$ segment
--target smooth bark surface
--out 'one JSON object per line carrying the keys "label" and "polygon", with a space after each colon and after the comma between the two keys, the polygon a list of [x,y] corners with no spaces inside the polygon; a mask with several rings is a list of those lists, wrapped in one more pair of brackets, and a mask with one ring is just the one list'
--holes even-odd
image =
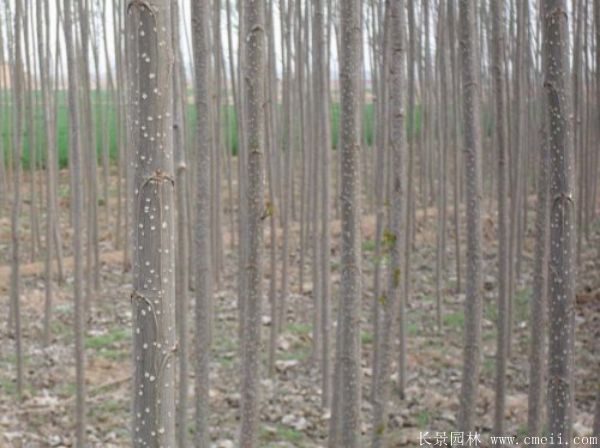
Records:
{"label": "smooth bark surface", "polygon": [[360,326],[359,317],[360,303],[362,294],[361,267],[361,233],[359,224],[360,206],[359,194],[360,190],[360,158],[359,109],[360,102],[358,81],[361,64],[360,42],[361,44],[360,2],[356,0],[349,0],[341,3],[341,14],[340,19],[341,33],[340,77],[341,111],[340,135],[341,139],[341,193],[340,200],[342,228],[341,255],[341,278],[340,305],[341,347],[338,347],[336,355],[339,359],[340,379],[340,394],[339,412],[341,421],[340,444],[347,448],[361,447],[361,407]]}
{"label": "smooth bark surface", "polygon": [[259,364],[261,333],[262,301],[262,262],[263,240],[263,222],[265,214],[264,193],[264,78],[265,22],[264,3],[259,0],[243,0],[243,7],[246,36],[244,68],[244,103],[246,110],[245,115],[247,120],[246,129],[248,190],[247,191],[248,210],[247,223],[247,257],[245,266],[246,288],[243,292],[245,305],[242,358],[242,391],[240,447],[245,448],[255,447],[257,442],[259,418]]}
{"label": "smooth bark surface", "polygon": [[479,90],[477,64],[477,57],[475,38],[475,2],[471,0],[460,0],[460,44],[462,63],[464,143],[467,213],[467,232],[469,236],[466,255],[467,263],[463,365],[459,416],[457,421],[459,430],[469,432],[475,429],[475,414],[477,399],[477,386],[479,382],[481,343],[482,295],[482,264],[481,243],[482,239],[481,218],[481,175],[480,156],[481,148]]}
{"label": "smooth bark surface", "polygon": [[195,78],[196,130],[196,167],[195,178],[196,182],[194,247],[196,319],[195,324],[195,351],[196,355],[195,374],[195,393],[196,417],[195,446],[202,448],[209,448],[208,418],[210,345],[210,317],[212,288],[211,249],[211,189],[210,185],[212,141],[209,78],[210,59],[208,18],[210,13],[209,2],[205,0],[193,0],[191,4],[192,8],[192,35],[194,55]]}
{"label": "smooth bark surface", "polygon": [[133,291],[131,296],[133,317],[134,395],[132,439],[134,447],[156,447],[175,446],[175,368],[178,351],[175,322],[175,222],[172,88],[173,59],[171,35],[171,0],[154,0],[150,2],[129,1],[127,5],[128,77],[128,89],[130,96],[128,123],[132,153],[131,157],[135,168],[131,203],[133,208]]}

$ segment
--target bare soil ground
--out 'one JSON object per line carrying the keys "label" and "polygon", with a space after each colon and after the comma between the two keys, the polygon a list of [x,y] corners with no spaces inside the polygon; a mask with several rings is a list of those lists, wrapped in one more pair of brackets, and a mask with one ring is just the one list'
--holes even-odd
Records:
{"label": "bare soil ground", "polygon": [[[52,344],[42,347],[42,327],[44,296],[43,262],[30,260],[31,242],[27,204],[22,221],[23,260],[22,313],[26,373],[24,401],[16,402],[14,336],[8,325],[8,265],[0,266],[0,380],[0,447],[64,447],[73,445],[75,375],[73,359],[73,285],[68,218],[68,200],[64,196],[61,209],[61,229],[65,243],[65,282],[56,286],[52,320]],[[435,219],[432,211],[426,223],[420,212],[413,254],[411,295],[408,301],[408,388],[404,399],[391,395],[389,447],[419,447],[419,431],[452,431],[457,410],[462,360],[463,294],[456,291],[454,235],[450,221],[444,286],[443,337],[435,329]],[[123,272],[122,253],[114,248],[114,201],[110,202],[109,222],[105,221],[104,205],[100,207],[102,264],[100,289],[93,294],[86,335],[87,433],[90,447],[130,447],[131,341],[130,276]],[[299,294],[298,257],[299,226],[293,226],[291,289],[283,332],[279,339],[275,374],[270,379],[262,368],[260,447],[325,447],[329,413],[320,407],[320,374],[311,352],[313,303],[310,293],[310,270],[306,268],[304,294]],[[216,286],[213,354],[211,366],[211,430],[215,448],[235,447],[239,418],[239,364],[237,330],[236,254],[231,252],[227,234],[224,270],[220,284]],[[600,243],[600,226],[595,226],[589,242],[585,243],[577,286],[576,393],[575,433],[585,435],[591,432],[594,398],[598,385],[600,318],[600,276],[597,251]],[[526,434],[529,321],[529,301],[532,290],[533,231],[528,230],[521,275],[514,301],[513,350],[508,370],[507,425],[510,435]],[[478,407],[480,429],[485,439],[491,427],[494,398],[495,315],[497,290],[494,214],[485,216],[485,299],[483,330],[484,345]],[[374,216],[363,216],[363,266],[364,286],[361,336],[363,361],[363,426],[365,437],[363,446],[368,446],[371,412],[369,401],[373,336],[371,320]],[[336,305],[339,291],[339,222],[333,222],[332,285]],[[0,253],[5,264],[10,254],[10,224],[5,212],[0,219]],[[265,294],[263,336],[265,363],[269,326],[269,303]],[[189,428],[192,432],[194,390],[190,388]],[[265,265],[265,293],[268,289],[268,270]],[[193,311],[188,326],[193,332]],[[193,353],[189,357],[193,367]]]}

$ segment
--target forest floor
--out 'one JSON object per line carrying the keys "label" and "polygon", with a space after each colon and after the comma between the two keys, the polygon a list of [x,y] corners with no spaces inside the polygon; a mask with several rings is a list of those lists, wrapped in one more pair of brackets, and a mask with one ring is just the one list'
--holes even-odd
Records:
{"label": "forest floor", "polygon": [[[52,343],[45,349],[42,344],[44,297],[43,261],[24,266],[21,299],[25,362],[25,389],[23,402],[16,402],[14,336],[7,324],[9,266],[0,266],[0,343],[0,447],[71,447],[73,439],[75,382],[73,328],[73,290],[72,263],[65,262],[65,282],[55,286],[52,321]],[[462,359],[463,293],[457,293],[453,228],[448,224],[445,278],[443,284],[443,337],[435,327],[435,222],[430,213],[427,223],[420,213],[412,258],[412,287],[407,309],[408,327],[408,381],[405,399],[391,395],[388,447],[418,447],[420,431],[453,431],[458,407]],[[102,263],[100,288],[94,293],[86,333],[87,433],[90,447],[130,447],[131,345],[130,275],[123,272],[123,253],[114,249],[114,204],[109,204],[111,211],[106,222],[105,206],[100,206]],[[265,264],[263,338],[265,364],[262,370],[260,447],[325,447],[329,415],[321,406],[319,371],[311,353],[313,308],[309,267],[305,270],[303,294],[299,293],[298,260],[298,225],[292,228],[291,287],[286,318],[278,344],[275,375],[267,377],[266,364],[269,325],[268,268]],[[234,447],[238,429],[240,399],[237,312],[237,258],[227,244],[221,283],[215,287],[214,338],[210,380],[211,433],[215,448]],[[589,243],[584,243],[577,286],[576,347],[575,373],[576,385],[575,433],[585,435],[591,432],[594,399],[598,385],[600,318],[600,275],[597,249],[600,245],[600,226],[594,226]],[[507,435],[526,435],[528,374],[529,302],[532,293],[533,215],[531,211],[524,247],[522,270],[514,300],[513,347],[507,375]],[[493,416],[496,331],[496,232],[493,214],[484,216],[484,272],[485,284],[483,338],[484,343],[477,421],[486,447]],[[364,447],[369,446],[371,407],[369,403],[373,336],[371,317],[374,249],[374,216],[363,215],[363,269],[364,283],[361,337],[362,342]],[[337,304],[339,285],[339,221],[332,223],[332,292]],[[0,219],[0,252],[6,264],[10,250],[10,223],[6,213]],[[66,258],[70,253],[70,230],[68,224],[68,197],[61,197],[61,224]],[[28,206],[21,221],[24,263],[29,260],[31,249]],[[193,432],[193,379],[189,382],[189,426]],[[189,312],[191,332],[194,312]],[[461,242],[463,261],[465,240]]]}

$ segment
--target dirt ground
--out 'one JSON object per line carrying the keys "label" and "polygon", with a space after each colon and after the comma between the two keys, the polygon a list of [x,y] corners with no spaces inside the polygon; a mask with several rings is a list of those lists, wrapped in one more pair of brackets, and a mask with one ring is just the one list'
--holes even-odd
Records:
{"label": "dirt ground", "polygon": [[[73,330],[73,284],[67,197],[61,197],[61,230],[65,245],[65,282],[55,285],[52,321],[52,343],[45,349],[41,343],[44,299],[43,238],[41,255],[31,264],[29,207],[25,203],[22,224],[23,281],[21,295],[25,364],[25,394],[22,403],[16,402],[14,339],[7,317],[9,313],[8,281],[9,277],[10,223],[6,212],[0,216],[0,251],[4,265],[0,266],[0,367],[0,447],[67,447],[73,442],[75,380]],[[453,431],[458,405],[462,360],[463,294],[457,291],[453,227],[449,221],[443,311],[444,332],[440,337],[435,326],[435,217],[419,213],[412,260],[411,293],[408,303],[408,383],[404,400],[394,394],[390,397],[388,447],[418,447],[420,431]],[[114,201],[108,214],[102,204],[99,211],[102,255],[101,286],[93,295],[86,336],[87,432],[89,447],[130,447],[131,341],[130,275],[123,272],[123,253],[114,247]],[[261,426],[259,438],[261,447],[325,447],[329,412],[321,408],[319,371],[311,353],[313,308],[309,268],[305,269],[304,292],[300,293],[298,274],[299,225],[292,228],[291,288],[285,322],[278,343],[276,368],[273,377],[267,377],[266,360],[269,325],[268,266],[265,266],[263,335],[264,357],[261,386]],[[237,254],[231,252],[226,234],[224,269],[215,291],[214,339],[210,381],[211,435],[216,448],[234,447],[239,423],[239,364],[237,330]],[[600,320],[600,275],[597,249],[600,245],[600,225],[595,225],[589,241],[584,243],[577,287],[575,378],[576,382],[575,434],[590,435],[594,401],[598,383]],[[522,270],[514,300],[513,350],[507,373],[507,428],[510,435],[526,435],[528,374],[529,302],[532,291],[533,215],[531,211],[524,249]],[[496,253],[494,214],[484,216],[484,275],[485,283],[483,337],[484,344],[477,420],[485,447],[493,416],[495,363]],[[370,396],[373,335],[371,317],[374,249],[373,240],[374,216],[365,214],[363,221],[363,309],[361,327],[363,371],[363,414],[364,446],[368,446],[371,414]],[[339,288],[339,221],[332,223],[332,291],[336,305]],[[189,427],[193,431],[193,378],[189,379]],[[189,329],[193,331],[193,306],[191,302]],[[465,240],[461,244],[463,261]],[[46,218],[41,214],[42,229]],[[193,354],[189,355],[192,371]]]}

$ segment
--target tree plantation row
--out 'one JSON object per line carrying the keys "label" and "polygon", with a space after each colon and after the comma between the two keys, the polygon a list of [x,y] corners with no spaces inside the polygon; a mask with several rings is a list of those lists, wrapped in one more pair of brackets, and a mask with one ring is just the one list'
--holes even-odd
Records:
{"label": "tree plantation row", "polygon": [[0,332],[0,446],[31,447],[259,447],[536,446],[600,446],[600,291],[598,202],[600,115],[600,0],[4,0],[0,4],[0,286],[6,318]]}

